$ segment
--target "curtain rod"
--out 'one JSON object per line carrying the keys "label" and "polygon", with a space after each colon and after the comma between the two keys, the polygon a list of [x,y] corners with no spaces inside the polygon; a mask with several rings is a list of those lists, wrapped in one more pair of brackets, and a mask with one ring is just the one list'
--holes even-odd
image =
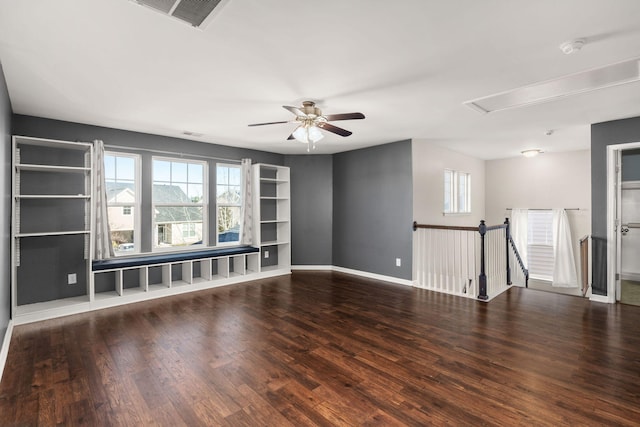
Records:
{"label": "curtain rod", "polygon": [[228,162],[241,163],[241,160],[236,159],[232,159],[210,156],[201,155],[195,154],[188,154],[176,152],[157,150],[143,148],[139,148],[126,146],[122,146],[110,144],[104,144],[105,148],[110,149],[121,149],[135,151],[142,151],[154,153],[158,154],[175,155],[182,157],[186,156],[191,157],[207,159],[218,160]]}
{"label": "curtain rod", "polygon": [[[552,208],[527,208],[526,210],[542,211],[543,210],[552,210]],[[580,210],[580,208],[562,208],[565,210]],[[513,210],[513,208],[506,208],[506,210]]]}

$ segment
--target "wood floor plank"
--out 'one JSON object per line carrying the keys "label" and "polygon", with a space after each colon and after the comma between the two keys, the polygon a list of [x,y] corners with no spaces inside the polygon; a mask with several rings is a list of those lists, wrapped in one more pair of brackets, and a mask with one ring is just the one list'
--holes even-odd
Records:
{"label": "wood floor plank", "polygon": [[299,272],[286,276],[213,289],[15,327],[0,390],[0,425],[89,425],[228,426],[285,425],[305,426],[362,425],[517,425],[548,426],[571,425],[637,425],[640,418],[640,337],[640,307],[592,303],[580,298],[515,287],[487,303],[337,273]]}

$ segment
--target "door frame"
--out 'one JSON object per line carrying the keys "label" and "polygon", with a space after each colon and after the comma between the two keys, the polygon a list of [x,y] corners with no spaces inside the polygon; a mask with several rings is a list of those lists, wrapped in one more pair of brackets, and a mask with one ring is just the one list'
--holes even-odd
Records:
{"label": "door frame", "polygon": [[607,146],[607,296],[592,295],[591,300],[613,303],[620,299],[620,275],[619,277],[621,259],[619,255],[621,251],[620,225],[621,217],[621,179],[622,165],[621,161],[622,151],[632,149],[636,149],[640,148],[640,142],[632,142],[630,143],[616,144]]}

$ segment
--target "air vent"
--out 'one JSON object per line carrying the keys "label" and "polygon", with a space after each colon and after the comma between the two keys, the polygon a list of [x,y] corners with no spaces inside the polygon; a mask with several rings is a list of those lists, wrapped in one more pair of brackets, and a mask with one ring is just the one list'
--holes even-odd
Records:
{"label": "air vent", "polygon": [[203,24],[216,8],[220,8],[220,4],[226,2],[222,0],[132,0],[141,5],[146,6],[164,14],[178,19],[195,27],[201,27]]}
{"label": "air vent", "polygon": [[638,58],[605,66],[516,89],[464,102],[469,107],[479,112],[486,113],[513,108],[522,107],[581,93],[628,83],[640,81],[640,62]]}

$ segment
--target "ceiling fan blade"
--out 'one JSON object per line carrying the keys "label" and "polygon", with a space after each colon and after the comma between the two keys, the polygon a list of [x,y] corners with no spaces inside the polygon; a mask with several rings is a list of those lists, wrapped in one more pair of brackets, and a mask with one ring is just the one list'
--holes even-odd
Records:
{"label": "ceiling fan blade", "polygon": [[344,137],[348,136],[352,134],[353,133],[349,131],[339,127],[332,125],[328,123],[319,123],[318,126],[319,127],[330,132],[337,134]]}
{"label": "ceiling fan blade", "polygon": [[302,126],[297,126],[294,130],[289,136],[287,139],[287,140],[291,140],[295,139],[294,135],[293,134],[297,129],[301,127]]}
{"label": "ceiling fan blade", "polygon": [[297,116],[306,117],[307,117],[307,114],[305,113],[297,107],[289,106],[283,106],[283,108],[284,108],[292,113]]}
{"label": "ceiling fan blade", "polygon": [[349,120],[356,119],[363,119],[365,118],[364,114],[363,114],[359,112],[355,112],[353,113],[347,113],[337,114],[325,115],[324,117],[329,121]]}
{"label": "ceiling fan blade", "polygon": [[250,127],[267,125],[278,124],[290,123],[290,121],[279,121],[275,122],[271,122],[252,124],[247,125]]}

